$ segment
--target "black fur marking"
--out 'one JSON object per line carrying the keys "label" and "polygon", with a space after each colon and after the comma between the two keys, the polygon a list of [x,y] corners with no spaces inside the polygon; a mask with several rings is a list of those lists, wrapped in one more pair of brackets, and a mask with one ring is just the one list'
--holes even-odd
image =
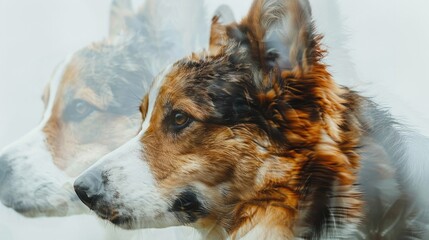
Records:
{"label": "black fur marking", "polygon": [[[234,63],[235,60],[231,57],[220,59],[213,59],[209,58],[188,62],[181,62],[177,64],[181,67],[187,68],[190,73],[187,85],[184,90],[185,94],[202,109],[206,109],[208,116],[204,119],[198,119],[196,120],[208,124],[231,126],[242,124],[249,124],[256,125],[255,128],[263,130],[275,141],[282,145],[286,144],[282,130],[287,126],[275,126],[268,121],[274,120],[272,111],[268,109],[270,103],[260,103],[258,99],[258,94],[265,91],[255,85],[256,80],[251,70],[252,62],[244,59],[239,63]],[[278,104],[278,107],[287,107],[287,105]],[[198,71],[194,71],[194,67],[199,67]],[[280,108],[279,112],[284,112]]]}
{"label": "black fur marking", "polygon": [[311,204],[306,207],[307,215],[304,220],[303,224],[311,228],[311,231],[302,234],[303,239],[319,239],[326,230],[328,230],[332,215],[335,215],[336,223],[337,225],[341,224],[339,215],[346,210],[336,209],[330,209],[330,200],[332,196],[332,188],[337,175],[334,171],[320,163],[317,163],[317,159],[312,159],[304,166],[301,172],[301,179],[303,188],[301,190],[301,194],[305,202],[310,202]]}
{"label": "black fur marking", "polygon": [[248,34],[249,30],[247,27],[241,26],[235,27],[237,26],[228,26],[226,30],[229,38],[233,39],[242,44],[249,45],[250,43],[250,42],[246,34]]}
{"label": "black fur marking", "polygon": [[198,198],[194,190],[188,189],[178,195],[172,206],[170,209],[170,211],[174,212],[180,221],[184,223],[184,224],[188,223],[192,223],[196,221],[200,218],[208,214],[207,210]]}

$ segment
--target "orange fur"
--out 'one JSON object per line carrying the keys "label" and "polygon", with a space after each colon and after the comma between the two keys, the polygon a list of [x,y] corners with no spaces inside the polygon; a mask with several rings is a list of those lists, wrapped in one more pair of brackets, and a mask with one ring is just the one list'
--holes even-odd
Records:
{"label": "orange fur", "polygon": [[[138,207],[134,202],[126,202],[127,197],[117,183],[127,184],[127,174],[118,169],[115,160],[129,156],[130,161],[151,174],[146,184],[133,182],[132,190],[150,186],[152,196],[160,197],[168,207],[158,207],[157,212],[174,215],[178,223],[190,224],[204,231],[214,230],[216,239],[220,231],[232,239],[348,239],[355,237],[382,236],[384,229],[371,230],[372,226],[365,226],[362,220],[371,220],[376,200],[368,198],[369,192],[380,190],[361,185],[362,156],[366,154],[361,148],[370,139],[380,145],[385,144],[372,129],[364,109],[370,102],[349,89],[335,83],[322,60],[325,52],[320,45],[321,36],[316,33],[312,23],[309,2],[305,0],[255,0],[248,15],[239,23],[222,25],[217,17],[213,18],[209,51],[193,55],[177,62],[157,78],[155,86],[144,100],[140,108],[145,119],[137,141],[132,140],[123,148],[103,159],[98,170],[122,176],[121,180],[103,181],[111,189],[118,192],[116,199],[104,197],[100,204],[113,204],[124,211]],[[124,214],[125,219],[138,219],[117,224],[128,228],[145,227],[138,220],[150,221],[142,209],[139,216],[133,212]],[[414,235],[408,223],[398,227],[401,236]],[[142,147],[136,155],[128,155],[129,149]],[[79,191],[89,205],[93,204],[84,191]],[[391,219],[408,220],[399,213]],[[383,160],[370,159],[370,163],[376,165]],[[407,199],[404,192],[400,199]],[[133,171],[130,176],[137,177]]]}

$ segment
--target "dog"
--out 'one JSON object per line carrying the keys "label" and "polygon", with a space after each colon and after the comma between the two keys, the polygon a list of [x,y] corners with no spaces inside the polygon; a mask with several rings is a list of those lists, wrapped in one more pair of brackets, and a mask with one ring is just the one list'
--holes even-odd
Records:
{"label": "dog", "polygon": [[427,194],[420,188],[428,183],[424,169],[414,170],[425,165],[419,160],[428,160],[425,156],[416,157],[412,155],[406,140],[415,133],[407,132],[381,107],[354,91],[335,82],[322,61],[326,51],[319,45],[322,37],[317,33],[312,21],[310,4],[307,0],[255,0],[247,16],[240,23],[222,24],[222,16],[213,18],[209,51],[196,53],[167,67],[156,79],[141,105],[143,124],[137,136],[90,167],[74,183],[75,190],[80,199],[100,217],[126,229],[188,225],[194,227],[210,239],[421,239],[427,230]]}
{"label": "dog", "polygon": [[[141,122],[139,110],[140,100],[156,74],[168,64],[180,59],[188,52],[201,48],[201,43],[207,43],[209,28],[205,20],[203,2],[196,0],[174,1],[146,1],[143,7],[135,13],[129,0],[114,0],[111,7],[109,37],[102,41],[94,43],[74,53],[56,69],[53,78],[45,89],[43,97],[45,108],[43,119],[39,125],[26,136],[2,150],[0,157],[0,199],[3,204],[26,216],[32,217],[47,216],[62,216],[87,213],[87,209],[79,200],[73,190],[72,184],[77,175],[105,154],[115,149],[138,133]],[[164,17],[165,13],[176,20]]]}

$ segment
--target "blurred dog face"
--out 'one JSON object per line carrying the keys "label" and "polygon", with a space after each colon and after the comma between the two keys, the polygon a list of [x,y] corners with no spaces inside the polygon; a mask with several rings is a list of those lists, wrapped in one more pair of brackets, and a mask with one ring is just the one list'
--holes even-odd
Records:
{"label": "blurred dog face", "polygon": [[44,117],[40,125],[28,135],[5,149],[2,155],[2,165],[7,166],[10,170],[4,178],[0,192],[3,203],[26,215],[49,214],[58,215],[71,214],[81,211],[81,206],[72,189],[72,179],[80,173],[100,157],[126,141],[137,133],[140,121],[138,111],[139,97],[145,90],[152,77],[149,69],[135,66],[137,62],[144,62],[143,52],[131,53],[136,49],[131,45],[138,42],[136,38],[111,42],[103,42],[84,49],[76,53],[56,71],[54,78],[48,86],[43,97],[46,107]]}
{"label": "blurred dog face", "polygon": [[[112,36],[107,40],[93,44],[77,52],[58,68],[43,97],[46,107],[43,119],[37,128],[17,142],[4,149],[0,157],[0,179],[0,198],[3,204],[27,216],[51,215],[58,216],[83,212],[84,206],[78,199],[72,188],[73,179],[102,156],[119,146],[137,134],[141,124],[139,108],[142,98],[156,73],[168,63],[182,56],[184,49],[197,47],[194,43],[182,41],[188,34],[194,37],[201,33],[191,31],[182,34],[178,32],[181,26],[172,24],[167,25],[150,15],[155,11],[162,11],[166,3],[148,1],[149,12],[142,11],[134,16],[131,10],[114,9],[121,6],[113,6],[112,15],[120,19],[111,23],[115,26],[134,28],[139,34],[128,33],[128,35]],[[159,40],[158,32],[175,36]],[[194,4],[194,8],[203,8],[198,4]],[[174,16],[182,16],[179,11]],[[119,32],[115,29],[109,29],[113,32]]]}
{"label": "blurred dog face", "polygon": [[[141,106],[144,121],[140,132],[136,138],[109,154],[81,175],[75,182],[75,189],[81,199],[100,216],[124,228],[162,227],[180,224],[193,224],[204,227],[210,222],[220,226],[230,234],[246,234],[257,224],[270,228],[281,229],[281,234],[268,236],[266,231],[255,230],[254,239],[290,239],[296,222],[307,220],[316,223],[321,217],[302,213],[303,219],[298,220],[297,212],[314,210],[329,201],[324,196],[325,187],[335,183],[343,194],[338,196],[342,209],[347,209],[346,213],[332,213],[347,215],[348,220],[341,223],[355,223],[360,204],[352,187],[357,158],[353,153],[356,139],[341,139],[356,137],[356,129],[343,118],[345,100],[340,97],[343,93],[332,81],[323,64],[319,63],[322,53],[318,46],[318,38],[313,32],[308,2],[300,0],[255,0],[248,16],[239,24],[221,25],[217,17],[214,18],[209,52],[191,56],[172,65],[158,77]],[[348,130],[341,129],[341,124],[347,124]],[[305,211],[299,203],[305,200]]]}
{"label": "blurred dog face", "polygon": [[62,73],[61,83],[51,96],[52,105],[49,111],[50,115],[43,127],[43,133],[46,137],[46,143],[53,156],[54,164],[69,176],[74,177],[93,163],[96,158],[105,154],[121,144],[128,138],[137,134],[140,119],[136,116],[139,103],[138,97],[144,92],[152,77],[150,70],[139,66],[137,63],[144,63],[145,59],[139,56],[145,56],[144,50],[135,52],[135,44],[145,44],[138,41],[138,37],[111,43],[102,43],[82,50],[75,54]]}

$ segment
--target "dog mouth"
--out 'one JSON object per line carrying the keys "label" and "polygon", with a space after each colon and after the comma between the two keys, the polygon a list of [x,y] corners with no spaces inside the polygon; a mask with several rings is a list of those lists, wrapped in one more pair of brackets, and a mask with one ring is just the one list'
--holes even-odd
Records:
{"label": "dog mouth", "polygon": [[132,217],[127,216],[123,215],[115,215],[110,218],[109,221],[114,224],[125,228],[132,228],[133,222],[134,222]]}
{"label": "dog mouth", "polygon": [[109,221],[113,224],[126,229],[131,229],[134,224],[134,218],[130,216],[123,214],[122,214],[118,211],[109,207],[99,207],[96,209],[92,209],[96,212],[97,216],[105,220]]}
{"label": "dog mouth", "polygon": [[46,200],[43,201],[29,202],[22,200],[15,200],[8,198],[10,199],[5,199],[2,202],[5,206],[12,209],[22,215],[29,218],[44,217],[61,217],[76,214],[78,214],[84,210],[84,206],[77,201],[69,200],[70,201],[63,200],[53,203]]}
{"label": "dog mouth", "polygon": [[40,184],[32,191],[19,191],[14,189],[21,189],[17,186],[11,185],[6,188],[0,189],[0,200],[3,205],[26,217],[32,218],[41,217],[60,217],[84,213],[86,209],[77,196],[67,189],[65,188],[60,188],[50,183],[43,183],[45,184]]}
{"label": "dog mouth", "polygon": [[44,216],[49,217],[60,217],[67,216],[69,211],[69,207],[67,203],[63,203],[63,204],[57,206],[53,206],[41,205],[40,206],[26,205],[25,203],[19,202],[15,204],[12,204],[11,208],[12,208],[17,212],[25,216],[26,217],[32,218]]}

